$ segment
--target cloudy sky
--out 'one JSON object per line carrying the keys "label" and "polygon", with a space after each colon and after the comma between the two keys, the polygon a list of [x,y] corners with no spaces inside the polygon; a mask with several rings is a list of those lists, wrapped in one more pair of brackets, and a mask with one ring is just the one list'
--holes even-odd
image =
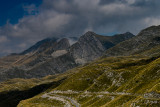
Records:
{"label": "cloudy sky", "polygon": [[134,34],[136,34],[141,30],[146,27],[153,25],[160,25],[160,0],[6,0],[0,3],[0,56],[15,52],[20,52],[25,49],[29,47],[39,40],[49,37],[77,36],[81,35],[87,31],[93,31],[100,34],[104,34],[109,35],[117,33],[123,33],[129,31]]}

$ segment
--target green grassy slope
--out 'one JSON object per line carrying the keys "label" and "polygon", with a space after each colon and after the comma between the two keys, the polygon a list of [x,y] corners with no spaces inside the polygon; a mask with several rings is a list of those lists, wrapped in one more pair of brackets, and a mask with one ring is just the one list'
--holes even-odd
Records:
{"label": "green grassy slope", "polygon": [[[45,107],[56,106],[61,107],[65,106],[86,107],[137,107],[158,107],[160,104],[160,44],[160,26],[153,26],[143,30],[136,36],[130,39],[120,43],[113,47],[107,50],[104,56],[90,63],[72,70],[73,72],[69,75],[67,77],[61,84],[56,87],[51,87],[46,91],[30,99],[24,100],[19,103],[18,107]],[[108,39],[101,39],[103,42]]]}
{"label": "green grassy slope", "polygon": [[[114,107],[118,106],[129,107],[134,107],[136,106],[145,107],[149,106],[154,107],[158,107],[160,104],[160,52],[158,46],[153,49],[149,50],[133,56],[113,57],[103,57],[85,66],[77,68],[77,72],[71,75],[61,84],[57,88],[52,89],[47,93],[42,93],[39,95],[30,99],[22,101],[18,106],[20,107],[31,106],[50,106],[55,105],[55,106],[59,105],[63,107],[65,105],[64,101],[59,100],[62,99],[68,101],[71,105],[75,106],[77,105],[72,104],[69,98],[74,99],[77,103],[83,107]],[[60,99],[55,99],[54,97],[58,97]],[[44,94],[48,95],[44,98]]]}
{"label": "green grassy slope", "polygon": [[57,75],[53,75],[49,76],[39,79],[22,79],[18,78],[5,81],[0,83],[0,107],[13,107],[17,106],[20,101],[23,100],[34,97],[35,96],[45,91],[49,91],[48,87],[49,88],[54,88],[61,84],[68,76],[72,74],[72,71],[68,71],[68,72],[63,74]]}

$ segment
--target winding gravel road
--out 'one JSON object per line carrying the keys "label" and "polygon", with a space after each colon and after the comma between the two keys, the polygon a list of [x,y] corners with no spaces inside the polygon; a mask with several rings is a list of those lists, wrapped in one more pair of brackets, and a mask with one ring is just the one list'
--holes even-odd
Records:
{"label": "winding gravel road", "polygon": [[64,107],[80,107],[80,104],[76,101],[69,97],[57,95],[51,96],[50,94],[52,93],[47,93],[43,95],[42,94],[42,98],[47,98],[57,100],[63,102],[65,104]]}
{"label": "winding gravel road", "polygon": [[152,100],[159,100],[159,98],[150,97],[148,96],[144,96],[144,94],[135,94],[131,93],[117,92],[111,92],[113,93],[105,92],[90,92],[86,91],[82,93],[80,92],[82,91],[72,91],[70,90],[66,91],[62,91],[56,90],[51,92],[50,92],[43,95],[42,94],[42,98],[46,98],[51,99],[58,100],[64,103],[64,107],[81,107],[81,106],[77,101],[72,98],[66,96],[58,95],[56,94],[76,94],[81,93],[81,95],[90,95],[94,94],[101,95],[128,95],[137,97],[141,97],[145,99]]}

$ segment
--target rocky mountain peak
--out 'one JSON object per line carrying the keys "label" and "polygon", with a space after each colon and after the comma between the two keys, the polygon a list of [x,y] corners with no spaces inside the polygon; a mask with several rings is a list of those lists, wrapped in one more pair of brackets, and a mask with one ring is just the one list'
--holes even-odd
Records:
{"label": "rocky mountain peak", "polygon": [[45,44],[52,43],[56,42],[57,38],[47,38],[45,39],[44,39],[38,42],[34,45],[30,47],[30,48],[26,50],[19,54],[21,54],[22,55],[34,52]]}
{"label": "rocky mountain peak", "polygon": [[131,33],[131,32],[127,32],[123,34],[126,36],[136,36]]}
{"label": "rocky mountain peak", "polygon": [[160,25],[158,26],[152,26],[145,29],[141,31],[138,35],[139,36],[156,36],[160,34]]}
{"label": "rocky mountain peak", "polygon": [[94,35],[97,34],[92,31],[89,31],[84,34],[85,35]]}
{"label": "rocky mountain peak", "polygon": [[67,38],[63,38],[59,40],[55,47],[55,50],[61,50],[69,48],[70,46],[69,40]]}
{"label": "rocky mountain peak", "polygon": [[91,31],[86,32],[84,35],[83,34],[80,38],[86,37],[90,37],[96,35],[97,35],[97,34]]}
{"label": "rocky mountain peak", "polygon": [[93,32],[89,31],[87,32],[79,38],[78,42],[91,41],[89,40],[97,39],[95,37],[97,34]]}
{"label": "rocky mountain peak", "polygon": [[64,42],[69,43],[67,38],[63,38],[58,41],[59,43]]}

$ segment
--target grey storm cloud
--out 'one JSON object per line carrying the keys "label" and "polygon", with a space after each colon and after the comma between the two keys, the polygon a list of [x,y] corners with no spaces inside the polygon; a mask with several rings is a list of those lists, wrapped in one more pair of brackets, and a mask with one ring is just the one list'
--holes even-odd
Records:
{"label": "grey storm cloud", "polygon": [[8,22],[5,26],[0,27],[0,51],[1,49],[0,55],[4,55],[13,52],[19,52],[27,48],[32,45],[39,40],[43,39],[47,37],[52,37],[73,36],[79,36],[86,32],[86,31],[91,30],[97,33],[105,34],[115,32],[123,33],[127,31],[137,34],[140,30],[144,28],[152,25],[156,25],[160,24],[160,16],[159,12],[160,8],[160,0],[43,0],[43,2],[38,8],[33,4],[24,7],[25,11],[28,11],[29,15],[24,17],[20,19],[18,23],[13,25]]}

